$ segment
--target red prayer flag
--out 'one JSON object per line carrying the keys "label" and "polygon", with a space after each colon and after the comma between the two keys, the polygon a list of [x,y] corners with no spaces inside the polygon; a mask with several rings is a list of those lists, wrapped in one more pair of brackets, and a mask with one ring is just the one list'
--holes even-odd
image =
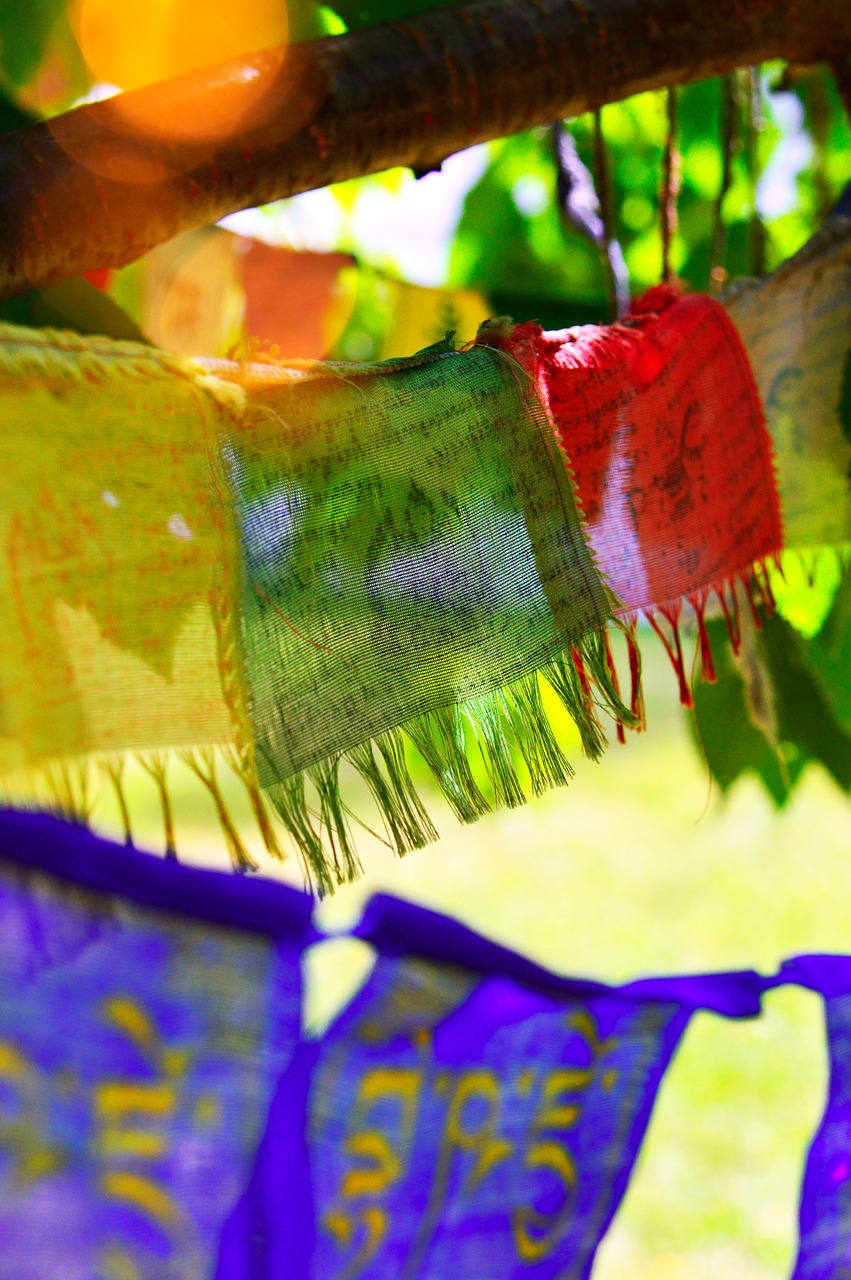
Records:
{"label": "red prayer flag", "polygon": [[732,587],[737,579],[769,598],[765,562],[782,548],[782,527],[770,437],[745,349],[721,304],[703,294],[680,296],[675,289],[661,285],[635,303],[630,317],[612,326],[583,326],[550,333],[528,324],[495,339],[528,369],[534,365],[540,393],[548,404],[556,437],[573,475],[591,549],[620,603],[616,612],[628,618],[643,610],[658,628],[654,613],[667,617],[673,630],[673,645],[663,636],[680,675],[682,700],[690,704],[676,624],[684,602],[692,603],[698,618],[705,675],[714,675],[702,617],[710,593],[716,591],[726,616],[736,605]]}

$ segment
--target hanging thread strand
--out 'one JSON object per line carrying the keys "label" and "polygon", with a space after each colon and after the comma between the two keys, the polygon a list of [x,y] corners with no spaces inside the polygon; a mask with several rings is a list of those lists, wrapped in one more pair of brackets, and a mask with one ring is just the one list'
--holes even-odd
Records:
{"label": "hanging thread strand", "polygon": [[712,218],[713,226],[711,246],[709,287],[711,292],[718,293],[726,281],[728,274],[724,266],[727,235],[723,215],[723,205],[732,180],[732,164],[736,131],[736,120],[734,82],[732,76],[725,76],[721,83],[721,126],[720,145],[722,160],[722,171],[720,185],[714,202]]}
{"label": "hanging thread strand", "polygon": [[663,163],[663,185],[660,199],[662,246],[662,277],[665,283],[671,284],[676,276],[671,261],[672,244],[677,231],[678,221],[677,203],[680,185],[680,162],[678,146],[678,104],[676,88],[670,87],[667,91],[667,129]]}
{"label": "hanging thread strand", "polygon": [[600,213],[603,229],[602,247],[611,312],[615,318],[620,318],[629,312],[630,306],[629,280],[621,247],[613,231],[612,196],[601,109],[594,111],[594,157],[595,179],[600,205]]}
{"label": "hanging thread strand", "polygon": [[758,137],[764,126],[763,98],[759,67],[751,66],[746,70],[745,93],[745,121],[744,146],[751,197],[750,239],[751,271],[755,277],[765,274],[765,229],[757,206],[757,194],[759,175]]}

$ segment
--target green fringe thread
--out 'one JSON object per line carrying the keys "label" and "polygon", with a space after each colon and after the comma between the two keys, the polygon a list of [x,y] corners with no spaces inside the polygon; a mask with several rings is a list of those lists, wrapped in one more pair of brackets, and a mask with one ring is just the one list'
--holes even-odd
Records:
{"label": "green fringe thread", "polygon": [[[353,766],[369,789],[385,828],[385,842],[399,856],[433,842],[438,834],[419,797],[408,767],[408,743],[421,755],[453,813],[463,823],[471,823],[492,810],[522,805],[527,798],[515,761],[523,760],[533,796],[567,784],[574,774],[556,739],[542,700],[540,678],[545,677],[578,727],[584,753],[594,760],[601,755],[607,743],[599,712],[607,714],[626,727],[639,728],[641,719],[622,701],[610,668],[604,632],[586,636],[572,651],[503,689],[424,714],[345,753],[265,789],[299,851],[306,879],[322,895],[360,876],[362,868],[352,840],[351,823],[358,820],[343,803],[338,772],[343,759]],[[487,780],[487,794],[477,781],[473,764],[477,754]],[[318,800],[318,811],[309,803],[305,783],[311,781]]]}

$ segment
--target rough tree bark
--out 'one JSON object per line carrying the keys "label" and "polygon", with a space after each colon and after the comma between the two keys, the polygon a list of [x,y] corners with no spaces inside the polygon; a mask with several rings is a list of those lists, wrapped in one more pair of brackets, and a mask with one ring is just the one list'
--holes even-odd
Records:
{"label": "rough tree bark", "polygon": [[851,53],[851,4],[842,0],[662,0],[477,0],[462,7],[436,10],[412,20],[260,54],[122,97],[132,116],[179,123],[184,116],[195,120],[229,100],[238,112],[251,97],[238,133],[216,143],[154,135],[130,124],[117,99],[84,107],[0,139],[0,297],[103,266],[121,266],[183,230],[209,223],[235,210],[400,164],[427,170],[458,149],[599,106],[642,90],[685,82],[775,57],[804,62],[841,59]]}

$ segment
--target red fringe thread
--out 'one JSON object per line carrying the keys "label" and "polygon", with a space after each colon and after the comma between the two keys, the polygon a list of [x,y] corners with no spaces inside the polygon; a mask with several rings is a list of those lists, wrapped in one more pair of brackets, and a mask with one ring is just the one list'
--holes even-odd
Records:
{"label": "red fringe thread", "polygon": [[[770,617],[777,607],[771,588],[767,562],[759,560],[749,573],[739,575],[675,604],[642,611],[661,641],[678,680],[680,702],[686,708],[693,709],[694,705],[691,683],[686,668],[680,631],[680,622],[683,604],[690,604],[697,620],[698,642],[702,679],[708,683],[715,683],[717,678],[711,646],[705,620],[706,609],[712,594],[717,598],[725,622],[733,654],[738,655],[741,645],[740,597],[736,584],[741,584],[756,630],[762,630],[762,613]],[[668,634],[662,624],[662,620],[668,624]]]}

